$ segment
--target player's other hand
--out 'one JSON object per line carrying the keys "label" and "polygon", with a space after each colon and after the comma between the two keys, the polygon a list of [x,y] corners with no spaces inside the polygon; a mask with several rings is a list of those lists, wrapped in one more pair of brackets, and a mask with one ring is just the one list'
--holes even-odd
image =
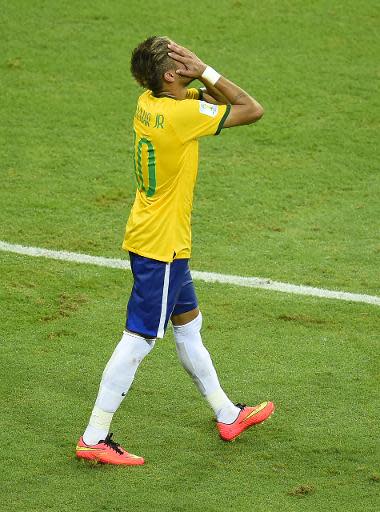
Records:
{"label": "player's other hand", "polygon": [[171,58],[179,63],[184,65],[177,68],[176,73],[182,76],[193,78],[199,78],[207,67],[205,63],[200,59],[192,52],[186,48],[181,46],[174,42],[171,42],[168,46],[169,51],[168,54]]}

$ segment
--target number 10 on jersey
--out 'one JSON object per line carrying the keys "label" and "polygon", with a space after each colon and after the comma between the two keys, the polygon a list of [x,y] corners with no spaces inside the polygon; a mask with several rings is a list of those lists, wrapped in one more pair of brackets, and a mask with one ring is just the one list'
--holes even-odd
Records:
{"label": "number 10 on jersey", "polygon": [[[154,146],[151,141],[145,138],[137,138],[135,131],[134,134],[134,167],[138,190],[145,192],[147,197],[152,197],[156,190],[156,162]],[[146,158],[143,158],[143,153],[144,149],[147,153]],[[146,184],[146,177],[148,182]]]}

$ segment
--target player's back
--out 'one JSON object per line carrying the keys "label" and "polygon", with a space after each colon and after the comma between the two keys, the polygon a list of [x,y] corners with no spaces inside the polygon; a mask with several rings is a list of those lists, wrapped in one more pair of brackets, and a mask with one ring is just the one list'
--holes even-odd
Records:
{"label": "player's back", "polygon": [[[134,120],[134,134],[135,166],[138,188],[146,194],[147,198],[157,200],[171,188],[173,182],[184,169],[194,171],[197,166],[197,141],[193,140],[186,143],[181,139],[181,124],[186,122],[179,113],[181,101],[166,97],[157,98],[148,90],[139,97]],[[189,143],[192,147],[192,151],[187,148]]]}
{"label": "player's back", "polygon": [[180,100],[168,97],[155,97],[149,89],[139,97],[134,120],[134,166],[138,190],[127,226],[123,248],[149,258],[170,262],[175,257],[190,258],[191,240],[190,224],[194,187],[198,169],[198,137],[219,133],[226,114],[226,106],[211,105],[199,100],[199,90],[189,88],[186,99]]}

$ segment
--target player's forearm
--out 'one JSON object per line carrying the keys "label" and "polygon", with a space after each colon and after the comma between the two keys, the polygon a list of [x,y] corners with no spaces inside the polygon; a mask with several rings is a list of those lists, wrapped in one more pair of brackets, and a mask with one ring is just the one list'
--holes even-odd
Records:
{"label": "player's forearm", "polygon": [[208,87],[212,87],[215,91],[215,94],[221,98],[223,97],[227,99],[227,102],[234,106],[238,116],[232,116],[239,118],[235,120],[239,123],[248,124],[255,122],[261,118],[264,112],[263,108],[258,101],[236,84],[222,76],[212,68],[204,64],[205,68],[202,72],[201,79]]}
{"label": "player's forearm", "polygon": [[206,82],[203,82],[205,87],[201,88],[203,95],[203,96],[207,102],[208,101],[210,96],[213,100],[215,100],[216,105],[217,104],[225,105],[229,103],[228,99],[217,89],[213,86],[205,81]]}
{"label": "player's forearm", "polygon": [[226,91],[227,86],[227,95],[217,88],[220,84],[222,76],[214,86],[205,80],[201,79],[205,86],[202,90],[205,91],[203,95],[206,101],[218,104],[222,104],[241,105],[251,108],[255,111],[257,119],[263,115],[263,107],[250,95],[238,86],[227,79],[224,79],[221,84],[223,91]]}
{"label": "player's forearm", "polygon": [[228,127],[254,123],[261,119],[265,111],[258,101],[240,87],[235,84],[226,78],[221,76],[214,84],[214,87],[227,98],[229,103],[233,106],[229,116],[224,125],[224,127]]}
{"label": "player's forearm", "polygon": [[226,78],[222,76],[218,80],[213,87],[217,92],[227,99],[227,102],[233,105],[241,105],[252,106],[257,109],[262,109],[261,105],[250,94],[243,90],[243,89]]}

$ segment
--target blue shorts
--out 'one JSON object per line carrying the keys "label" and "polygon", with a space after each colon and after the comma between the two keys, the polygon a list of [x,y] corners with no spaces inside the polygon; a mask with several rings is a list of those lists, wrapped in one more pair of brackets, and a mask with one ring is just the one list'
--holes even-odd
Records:
{"label": "blue shorts", "polygon": [[141,256],[130,252],[130,261],[134,282],[127,308],[127,314],[126,329],[144,336],[163,338],[170,316],[184,313],[196,308],[198,303],[187,259],[177,259],[170,263],[162,262]]}

